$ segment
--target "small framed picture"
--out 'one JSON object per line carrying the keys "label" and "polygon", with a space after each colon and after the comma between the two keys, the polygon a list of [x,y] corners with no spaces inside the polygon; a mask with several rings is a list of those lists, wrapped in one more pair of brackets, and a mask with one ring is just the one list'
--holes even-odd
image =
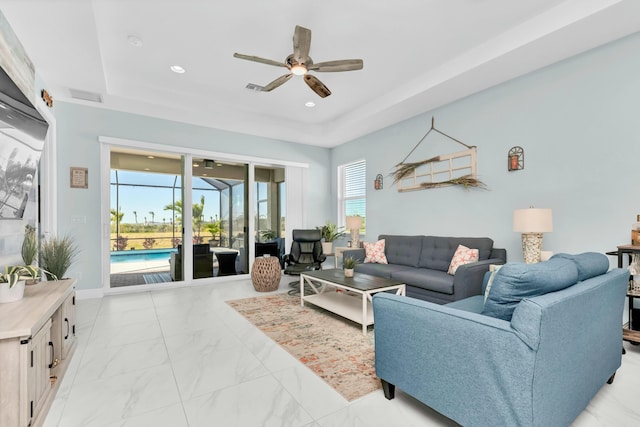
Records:
{"label": "small framed picture", "polygon": [[70,167],[70,188],[77,188],[88,189],[88,168],[74,167]]}

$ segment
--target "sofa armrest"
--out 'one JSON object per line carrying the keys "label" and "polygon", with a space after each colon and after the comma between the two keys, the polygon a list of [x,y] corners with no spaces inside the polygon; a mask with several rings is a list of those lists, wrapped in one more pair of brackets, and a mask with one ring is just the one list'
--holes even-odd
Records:
{"label": "sofa armrest", "polygon": [[492,248],[489,259],[490,258],[495,259],[495,258],[502,259],[505,264],[507,260],[507,254],[506,249],[502,248]]}
{"label": "sofa armrest", "polygon": [[[509,322],[421,300],[378,292],[373,298],[375,342],[375,367],[377,376],[447,416],[464,425],[474,424],[469,420],[476,420],[475,425],[530,425],[531,421],[517,418],[524,410],[515,413],[509,408],[528,404],[520,398],[530,392],[536,353],[524,343],[512,329]],[[494,414],[493,422],[478,419],[478,412]],[[501,417],[515,417],[516,419],[501,419]]]}
{"label": "sofa armrest", "polygon": [[454,276],[453,286],[455,298],[455,300],[463,299],[474,295],[478,295],[482,294],[482,289],[483,279],[486,272],[489,271],[490,265],[495,264],[501,265],[506,262],[500,258],[494,258],[486,260],[462,265],[458,267]]}

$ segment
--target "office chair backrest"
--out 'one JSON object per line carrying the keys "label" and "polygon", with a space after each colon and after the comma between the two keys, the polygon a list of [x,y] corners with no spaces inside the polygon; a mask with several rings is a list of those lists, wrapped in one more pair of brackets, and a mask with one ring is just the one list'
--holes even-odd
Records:
{"label": "office chair backrest", "polygon": [[317,230],[293,230],[292,234],[293,240],[290,253],[290,257],[293,262],[299,264],[310,264],[318,262],[322,254],[321,238],[322,239],[321,231],[316,229]]}

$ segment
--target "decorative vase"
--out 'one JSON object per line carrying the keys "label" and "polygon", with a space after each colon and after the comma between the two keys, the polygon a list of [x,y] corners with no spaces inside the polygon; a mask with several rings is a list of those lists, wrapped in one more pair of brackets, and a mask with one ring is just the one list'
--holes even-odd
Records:
{"label": "decorative vase", "polygon": [[345,277],[353,277],[354,273],[354,269],[346,269],[345,267],[344,272]]}
{"label": "decorative vase", "polygon": [[17,301],[22,299],[24,295],[25,285],[25,281],[20,279],[14,286],[10,288],[8,283],[0,283],[0,303],[8,303]]}
{"label": "decorative vase", "polygon": [[322,242],[322,246],[323,254],[327,255],[333,253],[333,242]]}
{"label": "decorative vase", "polygon": [[630,284],[630,290],[635,291],[640,291],[640,253],[633,253],[631,262],[628,268],[630,274],[633,278]]}

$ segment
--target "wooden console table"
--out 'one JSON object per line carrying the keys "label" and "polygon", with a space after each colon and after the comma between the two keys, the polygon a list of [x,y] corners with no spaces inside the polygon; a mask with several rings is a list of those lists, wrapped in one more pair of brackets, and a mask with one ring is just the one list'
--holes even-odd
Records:
{"label": "wooden console table", "polygon": [[0,305],[0,426],[33,427],[42,425],[63,376],[69,364],[76,344],[75,331],[75,280],[61,280],[40,283],[26,286],[23,300]]}

